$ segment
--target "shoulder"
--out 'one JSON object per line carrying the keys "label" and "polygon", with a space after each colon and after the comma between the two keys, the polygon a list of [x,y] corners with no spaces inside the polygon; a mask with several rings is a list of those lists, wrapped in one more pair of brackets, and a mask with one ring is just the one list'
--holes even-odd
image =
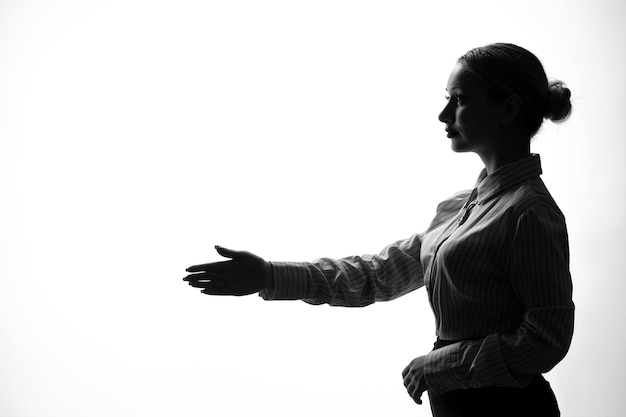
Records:
{"label": "shoulder", "polygon": [[563,214],[557,204],[541,179],[538,177],[526,181],[505,195],[504,198],[510,199],[511,203],[518,218],[524,215],[538,215],[541,213],[549,213],[553,216],[564,218]]}
{"label": "shoulder", "polygon": [[514,240],[519,239],[523,241],[550,240],[558,240],[562,238],[567,242],[567,227],[564,215],[540,178],[535,178],[525,182],[515,189],[510,191],[508,196],[511,200],[511,236]]}

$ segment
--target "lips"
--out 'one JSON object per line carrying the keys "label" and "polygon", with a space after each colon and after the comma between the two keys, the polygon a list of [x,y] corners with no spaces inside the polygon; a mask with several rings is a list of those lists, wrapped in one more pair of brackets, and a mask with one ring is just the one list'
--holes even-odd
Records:
{"label": "lips", "polygon": [[445,129],[445,130],[447,133],[447,137],[450,138],[451,138],[458,135],[459,133],[458,131],[451,129]]}

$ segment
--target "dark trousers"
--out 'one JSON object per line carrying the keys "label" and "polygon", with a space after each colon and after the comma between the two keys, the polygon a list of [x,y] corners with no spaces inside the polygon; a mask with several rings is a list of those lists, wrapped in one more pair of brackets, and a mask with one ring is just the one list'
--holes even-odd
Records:
{"label": "dark trousers", "polygon": [[[434,417],[559,417],[560,413],[555,396],[549,384],[541,375],[537,375],[528,386],[523,388],[493,387],[457,390],[439,395],[429,394],[431,409]],[[438,341],[435,345],[435,349],[451,342]]]}
{"label": "dark trousers", "polygon": [[429,395],[433,417],[559,417],[560,413],[556,399],[550,385],[540,374],[534,378],[530,385],[524,388],[493,387],[472,389],[455,390],[441,395]]}

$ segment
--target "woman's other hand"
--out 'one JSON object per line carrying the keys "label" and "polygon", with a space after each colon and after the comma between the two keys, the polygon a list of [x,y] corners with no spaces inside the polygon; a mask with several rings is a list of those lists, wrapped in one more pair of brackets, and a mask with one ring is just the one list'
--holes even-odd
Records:
{"label": "woman's other hand", "polygon": [[425,356],[421,356],[411,361],[405,368],[402,373],[404,384],[409,394],[417,404],[422,404],[421,395],[428,389],[427,384],[424,376]]}

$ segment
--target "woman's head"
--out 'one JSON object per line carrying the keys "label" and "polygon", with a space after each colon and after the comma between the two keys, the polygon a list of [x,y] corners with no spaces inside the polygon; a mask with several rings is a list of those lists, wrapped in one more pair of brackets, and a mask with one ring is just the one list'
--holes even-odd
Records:
{"label": "woman's head", "polygon": [[512,44],[496,43],[472,49],[458,59],[458,63],[482,85],[491,99],[498,101],[511,96],[519,96],[520,108],[521,126],[525,126],[529,140],[537,133],[544,119],[548,119],[555,122],[564,121],[571,114],[570,91],[561,81],[556,80],[548,81],[542,65],[535,55],[523,48]]}
{"label": "woman's head", "polygon": [[473,49],[459,59],[449,77],[447,88],[449,99],[438,119],[445,123],[452,149],[458,152],[475,152],[480,156],[489,171],[527,155],[530,151],[530,140],[537,132],[545,118],[557,122],[565,120],[571,112],[570,91],[561,81],[548,81],[541,63],[533,54],[522,48],[509,44],[493,44]]}

